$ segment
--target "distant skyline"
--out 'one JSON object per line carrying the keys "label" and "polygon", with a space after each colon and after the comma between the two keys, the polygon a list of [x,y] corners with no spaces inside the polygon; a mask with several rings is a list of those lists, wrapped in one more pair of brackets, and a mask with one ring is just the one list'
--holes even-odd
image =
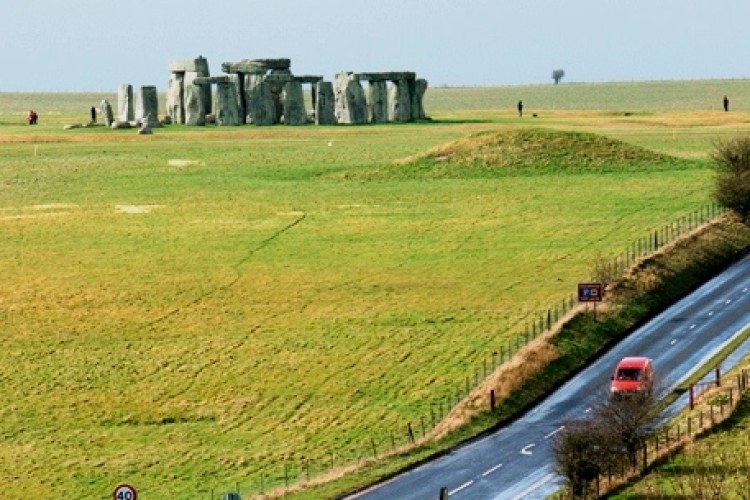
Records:
{"label": "distant skyline", "polygon": [[749,0],[564,0],[286,0],[266,1],[245,0],[131,0],[125,3],[102,0],[0,0],[3,14],[0,18],[0,92],[47,91],[115,91],[120,83],[166,87],[169,61],[206,56],[212,75],[221,74],[221,63],[245,59],[290,57],[293,73],[320,75],[331,81],[337,71],[414,71],[433,86],[552,84],[552,70],[564,69],[563,82],[589,82],[750,78],[750,39],[745,32],[750,13]]}

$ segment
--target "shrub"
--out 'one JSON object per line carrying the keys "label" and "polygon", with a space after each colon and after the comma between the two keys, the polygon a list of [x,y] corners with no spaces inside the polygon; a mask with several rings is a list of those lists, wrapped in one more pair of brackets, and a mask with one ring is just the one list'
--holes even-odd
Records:
{"label": "shrub", "polygon": [[712,155],[717,167],[717,176],[714,197],[720,204],[737,212],[745,223],[750,213],[750,137],[740,137],[727,141],[718,143]]}

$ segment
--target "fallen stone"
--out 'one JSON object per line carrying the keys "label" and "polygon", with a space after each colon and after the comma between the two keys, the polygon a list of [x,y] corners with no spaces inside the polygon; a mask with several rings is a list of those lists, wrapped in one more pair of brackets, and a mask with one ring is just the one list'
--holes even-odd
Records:
{"label": "fallen stone", "polygon": [[110,125],[112,129],[128,129],[133,127],[130,121],[116,120],[118,121],[113,121]]}

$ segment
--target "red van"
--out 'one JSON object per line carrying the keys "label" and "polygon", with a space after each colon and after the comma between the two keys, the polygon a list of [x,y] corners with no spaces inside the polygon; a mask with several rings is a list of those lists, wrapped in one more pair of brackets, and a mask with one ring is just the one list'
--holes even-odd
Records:
{"label": "red van", "polygon": [[621,359],[617,365],[611,378],[611,394],[616,395],[651,390],[653,383],[653,370],[652,359],[645,357],[626,357]]}

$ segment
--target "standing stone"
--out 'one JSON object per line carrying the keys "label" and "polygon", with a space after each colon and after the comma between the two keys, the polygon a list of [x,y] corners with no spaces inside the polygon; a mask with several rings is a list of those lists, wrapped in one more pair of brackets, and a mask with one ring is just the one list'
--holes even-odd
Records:
{"label": "standing stone", "polygon": [[411,106],[411,95],[409,89],[408,80],[396,80],[391,87],[389,96],[390,106],[389,117],[391,121],[402,122],[406,122],[411,121],[412,117]]}
{"label": "standing stone", "polygon": [[269,85],[260,75],[247,75],[245,88],[246,92],[247,122],[257,125],[272,125],[277,123],[276,107],[273,94]]}
{"label": "standing stone", "polygon": [[269,85],[275,108],[275,115],[276,119],[275,123],[279,123],[284,111],[283,99],[282,96],[284,87],[291,79],[291,72],[287,69],[275,69],[268,75],[274,77],[263,79]]}
{"label": "standing stone", "polygon": [[228,77],[235,87],[235,94],[237,101],[237,106],[239,117],[239,123],[244,124],[246,120],[245,91],[244,84],[245,80],[244,75],[236,73],[232,74],[229,74]]}
{"label": "standing stone", "polygon": [[189,126],[203,126],[206,122],[206,114],[203,102],[203,95],[201,86],[191,84],[185,86],[185,124]]}
{"label": "standing stone", "polygon": [[[194,60],[195,70],[195,76],[200,77],[210,77],[209,67],[207,59],[201,56],[200,56]],[[201,96],[206,114],[212,113],[212,90],[210,85],[206,85],[201,88]]]}
{"label": "standing stone", "polygon": [[104,121],[105,126],[110,127],[114,121],[113,110],[111,104],[106,99],[101,101],[100,106],[100,115]]}
{"label": "standing stone", "polygon": [[184,73],[173,73],[169,80],[167,93],[166,97],[167,115],[174,123],[181,124],[185,124],[184,91]]}
{"label": "standing stone", "polygon": [[134,112],[133,89],[132,85],[126,84],[121,84],[118,89],[118,121],[133,121],[135,118]]}
{"label": "standing stone", "polygon": [[136,102],[135,119],[138,123],[146,119],[150,120],[148,124],[151,128],[160,126],[158,119],[158,97],[157,88],[154,86],[142,86],[140,90],[136,95]]}
{"label": "standing stone", "polygon": [[289,81],[284,86],[282,96],[284,124],[289,125],[302,125],[306,124],[308,120],[305,105],[303,89],[301,83],[296,81]]}
{"label": "standing stone", "polygon": [[414,91],[412,97],[412,119],[417,120],[423,120],[427,118],[424,108],[423,100],[428,86],[427,80],[421,78],[415,80]]}
{"label": "standing stone", "polygon": [[240,125],[240,118],[237,92],[237,88],[234,82],[230,80],[217,82],[216,103],[215,110],[216,124],[220,126],[225,125]]}
{"label": "standing stone", "polygon": [[387,81],[369,81],[369,96],[367,104],[368,112],[368,121],[372,123],[384,123],[388,121],[388,100]]}
{"label": "standing stone", "polygon": [[316,96],[315,119],[316,124],[323,125],[331,125],[336,124],[335,105],[335,100],[333,88],[333,84],[331,82],[321,81],[316,84]]}
{"label": "standing stone", "polygon": [[364,91],[358,79],[356,79],[352,73],[337,73],[335,81],[335,112],[338,123],[347,124],[361,124],[366,123],[367,116],[366,109],[366,101]]}

